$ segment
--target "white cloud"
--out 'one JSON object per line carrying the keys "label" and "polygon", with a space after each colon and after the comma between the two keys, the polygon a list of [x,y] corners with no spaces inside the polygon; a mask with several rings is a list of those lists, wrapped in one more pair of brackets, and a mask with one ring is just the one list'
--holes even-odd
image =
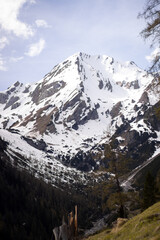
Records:
{"label": "white cloud", "polygon": [[[15,34],[16,36],[21,37],[27,38],[34,35],[34,32],[31,26],[26,23],[23,22],[18,19],[19,12],[22,7],[28,0],[0,0],[0,7],[1,11],[0,16],[0,25],[2,29],[10,33],[11,32]],[[32,1],[33,3],[33,0]]]}
{"label": "white cloud", "polygon": [[32,4],[36,4],[36,1],[34,0],[30,0],[31,5]]}
{"label": "white cloud", "polygon": [[14,62],[15,63],[19,61],[24,59],[24,57],[22,56],[20,57],[12,57],[10,58],[10,62]]}
{"label": "white cloud", "polygon": [[45,46],[45,40],[41,38],[38,42],[30,45],[29,48],[28,52],[25,53],[25,55],[32,57],[39,55],[41,53]]}
{"label": "white cloud", "polygon": [[0,56],[0,71],[7,71],[7,69],[5,65],[6,63],[4,59]]}
{"label": "white cloud", "polygon": [[37,19],[35,22],[38,28],[39,27],[49,28],[52,26],[48,25],[48,24],[45,20],[41,19]]}
{"label": "white cloud", "polygon": [[152,62],[156,57],[160,57],[160,49],[158,46],[154,51],[153,50],[149,56],[146,56],[146,59],[149,61],[147,62]]}
{"label": "white cloud", "polygon": [[2,50],[8,43],[9,45],[9,42],[7,38],[6,37],[2,37],[1,39],[0,37],[0,50]]}

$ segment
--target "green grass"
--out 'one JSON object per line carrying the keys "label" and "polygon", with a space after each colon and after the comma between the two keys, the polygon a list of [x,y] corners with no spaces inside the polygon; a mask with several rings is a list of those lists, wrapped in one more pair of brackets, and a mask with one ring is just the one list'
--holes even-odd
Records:
{"label": "green grass", "polygon": [[88,238],[87,240],[160,240],[160,202],[158,202],[140,214],[131,219],[126,223],[118,230],[114,232],[107,233],[107,230]]}

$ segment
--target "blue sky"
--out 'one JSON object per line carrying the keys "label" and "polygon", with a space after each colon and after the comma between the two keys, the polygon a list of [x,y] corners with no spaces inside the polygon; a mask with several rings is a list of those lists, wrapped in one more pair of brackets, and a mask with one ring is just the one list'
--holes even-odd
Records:
{"label": "blue sky", "polygon": [[0,7],[1,11],[0,18],[0,91],[4,90],[16,81],[26,83],[38,81],[58,63],[77,52],[84,52],[93,55],[105,54],[115,58],[120,61],[134,61],[140,68],[147,68],[149,64],[146,57],[150,55],[153,50],[149,48],[149,42],[145,43],[139,34],[145,25],[144,19],[137,19],[138,13],[143,10],[145,4],[145,0],[63,0],[0,0]]}

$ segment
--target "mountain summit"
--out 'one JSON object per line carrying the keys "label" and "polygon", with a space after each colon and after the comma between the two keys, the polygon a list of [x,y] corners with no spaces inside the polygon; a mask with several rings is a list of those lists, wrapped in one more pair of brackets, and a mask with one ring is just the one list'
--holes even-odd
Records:
{"label": "mountain summit", "polygon": [[[43,79],[36,83],[24,85],[24,84],[17,82],[5,91],[0,92],[0,112],[1,110],[0,136],[9,142],[8,153],[12,159],[15,152],[28,159],[27,164],[25,161],[25,167],[30,167],[41,174],[44,174],[46,169],[48,175],[55,175],[55,172],[71,172],[84,178],[84,171],[90,171],[98,168],[101,163],[101,159],[95,160],[93,155],[99,151],[103,152],[102,145],[110,143],[113,138],[117,148],[124,152],[134,160],[136,158],[134,166],[136,166],[154,154],[158,154],[160,135],[160,119],[158,113],[160,105],[159,101],[160,97],[160,89],[159,84],[156,79],[145,71],[136,66],[135,62],[129,62],[121,63],[110,57],[105,55],[101,56],[93,56],[83,53],[77,53],[67,59],[63,62],[55,66]],[[22,166],[22,161],[18,161],[18,165]],[[146,149],[150,149],[146,157]]]}

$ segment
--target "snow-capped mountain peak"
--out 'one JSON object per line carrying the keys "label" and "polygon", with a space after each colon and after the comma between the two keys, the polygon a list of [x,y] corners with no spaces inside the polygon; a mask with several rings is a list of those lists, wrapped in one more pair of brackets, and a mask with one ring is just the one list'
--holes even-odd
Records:
{"label": "snow-capped mountain peak", "polygon": [[[0,128],[11,132],[5,136],[13,135],[12,130],[16,131],[21,136],[22,146],[24,141],[35,147],[36,141],[43,140],[46,157],[50,154],[56,159],[59,155],[73,157],[80,151],[86,153],[90,151],[100,144],[109,142],[114,135],[117,140],[121,139],[118,146],[122,149],[126,148],[129,135],[125,132],[121,133],[124,123],[126,127],[125,131],[132,132],[133,129],[139,132],[145,132],[154,134],[152,125],[142,119],[146,111],[159,101],[159,86],[158,84],[156,94],[153,94],[154,90],[153,85],[155,81],[153,76],[149,75],[143,70],[137,67],[135,63],[131,62],[120,63],[111,57],[105,55],[93,56],[79,52],[68,58],[63,62],[57,65],[41,80],[36,83],[25,85],[18,82],[3,92],[0,92],[0,99],[1,121]],[[0,134],[4,136],[4,131],[0,130]]]}

